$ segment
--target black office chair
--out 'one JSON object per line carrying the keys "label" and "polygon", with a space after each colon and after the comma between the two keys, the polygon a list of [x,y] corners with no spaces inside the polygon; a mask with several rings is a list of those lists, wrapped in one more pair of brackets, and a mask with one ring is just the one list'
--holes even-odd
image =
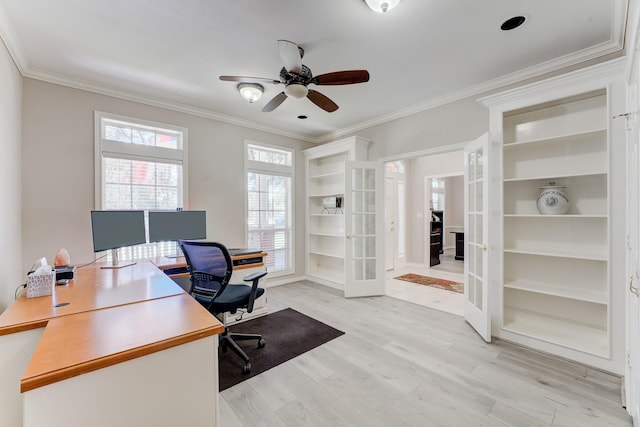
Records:
{"label": "black office chair", "polygon": [[[191,282],[189,293],[210,312],[215,315],[227,312],[234,314],[239,310],[245,310],[250,314],[253,309],[255,299],[264,294],[264,289],[258,287],[259,280],[266,275],[266,271],[257,272],[244,278],[244,282],[251,282],[251,286],[243,284],[229,284],[233,268],[231,257],[226,247],[218,242],[189,241],[180,241],[179,243],[186,260]],[[232,333],[225,323],[225,330],[220,336],[219,344],[224,353],[229,347],[244,360],[243,373],[250,373],[251,365],[248,357],[234,340],[257,340],[259,348],[265,347],[265,342],[260,334],[250,334]]]}

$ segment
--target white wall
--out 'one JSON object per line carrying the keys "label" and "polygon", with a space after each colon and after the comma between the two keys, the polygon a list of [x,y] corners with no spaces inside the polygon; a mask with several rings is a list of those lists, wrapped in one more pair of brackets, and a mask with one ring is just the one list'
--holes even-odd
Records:
{"label": "white wall", "polygon": [[[63,247],[69,251],[72,263],[77,264],[93,260],[91,229],[89,213],[94,207],[94,110],[180,126],[188,128],[188,159],[189,203],[188,209],[203,209],[207,211],[207,239],[220,241],[230,246],[245,246],[244,139],[297,149],[295,160],[296,183],[294,200],[303,200],[304,188],[304,163],[300,151],[312,145],[300,141],[225,123],[31,79],[24,78],[23,190],[23,255],[25,262],[44,256],[52,260],[56,251]],[[295,213],[296,275],[304,275],[304,209],[297,206]]]}
{"label": "white wall", "polygon": [[22,275],[21,240],[21,144],[22,114],[22,79],[4,44],[0,41],[0,114],[0,171],[0,198],[2,205],[0,212],[0,236],[2,240],[0,247],[0,313],[13,301],[15,288],[25,281]]}
{"label": "white wall", "polygon": [[[422,152],[474,140],[489,130],[489,110],[476,100],[475,96],[433,108],[416,114],[361,130],[354,133],[372,141],[369,150],[369,160],[375,160],[402,157],[408,153],[418,153],[411,157],[418,156]],[[407,176],[407,231],[407,262],[424,264],[424,244],[425,228],[424,219],[418,216],[418,212],[422,212],[424,198],[423,179]],[[449,167],[443,168],[436,162],[428,166],[434,171],[426,173],[430,175],[447,175]],[[414,170],[421,166],[408,162],[407,173],[417,177],[421,172]],[[463,172],[463,155],[460,153],[459,172]]]}

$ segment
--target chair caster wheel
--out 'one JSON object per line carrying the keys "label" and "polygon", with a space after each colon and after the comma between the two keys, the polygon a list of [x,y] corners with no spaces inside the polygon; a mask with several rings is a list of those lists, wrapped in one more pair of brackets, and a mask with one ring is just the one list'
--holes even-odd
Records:
{"label": "chair caster wheel", "polygon": [[261,338],[258,342],[258,348],[262,348],[265,347],[266,343],[264,339]]}
{"label": "chair caster wheel", "polygon": [[246,374],[250,373],[251,369],[251,364],[248,362],[244,365],[243,369],[243,373]]}

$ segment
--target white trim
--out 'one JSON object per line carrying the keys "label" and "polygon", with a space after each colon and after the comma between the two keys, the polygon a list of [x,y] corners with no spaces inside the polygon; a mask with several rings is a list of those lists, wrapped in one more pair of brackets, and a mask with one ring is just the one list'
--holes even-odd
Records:
{"label": "white trim", "polygon": [[[617,59],[547,79],[542,82],[537,82],[522,86],[497,94],[479,98],[478,101],[489,107],[499,105],[506,111],[519,108],[519,106],[529,105],[589,91],[593,88],[600,88],[608,86],[611,76],[620,72],[626,66],[626,58],[622,57]],[[525,102],[524,98],[528,99],[531,104]],[[623,112],[611,112],[614,114]]]}
{"label": "white trim", "polygon": [[[134,159],[140,159],[165,163],[178,164],[182,166],[182,208],[188,208],[188,160],[187,156],[188,148],[188,129],[183,127],[141,119],[103,112],[95,110],[94,115],[94,189],[95,196],[94,205],[95,209],[102,209],[102,186],[103,176],[102,163],[103,157]],[[146,127],[151,129],[178,133],[180,137],[179,149],[169,149],[161,147],[145,146],[134,144],[125,144],[104,140],[102,133],[102,123],[104,119],[121,122],[126,125]]]}
{"label": "white trim", "polygon": [[465,146],[466,142],[461,142],[463,143],[458,143],[445,145],[411,152],[407,153],[397,154],[385,157],[379,159],[377,160],[383,163],[409,159],[437,154],[442,154],[450,152],[459,151],[463,151]]}
{"label": "white trim", "polygon": [[305,276],[295,276],[293,277],[287,277],[280,280],[272,281],[274,280],[269,279],[267,280],[265,285],[263,287],[269,288],[288,284],[302,281],[306,280],[310,280]]}
{"label": "white trim", "polygon": [[[270,273],[271,277],[277,277],[281,275],[287,275],[295,272],[295,254],[296,250],[295,243],[295,160],[296,149],[267,143],[263,143],[254,140],[244,139],[244,190],[245,194],[244,199],[244,242],[248,242],[248,237],[249,233],[248,226],[248,180],[247,176],[249,172],[261,174],[281,176],[290,178],[290,193],[289,198],[290,216],[289,221],[290,225],[289,229],[290,251],[289,264],[287,270],[280,270],[276,272]],[[252,161],[248,160],[248,148],[250,145],[258,148],[263,147],[267,149],[272,149],[290,153],[291,161],[291,165],[279,165],[271,164],[266,162]]]}

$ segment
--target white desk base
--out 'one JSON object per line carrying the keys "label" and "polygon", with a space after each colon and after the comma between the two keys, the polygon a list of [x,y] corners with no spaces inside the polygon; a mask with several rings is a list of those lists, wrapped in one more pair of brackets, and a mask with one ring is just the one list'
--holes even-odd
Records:
{"label": "white desk base", "polygon": [[217,336],[208,337],[134,359],[28,391],[24,393],[24,427],[31,427],[136,427],[143,426],[166,427],[184,426],[199,427],[219,425]]}

